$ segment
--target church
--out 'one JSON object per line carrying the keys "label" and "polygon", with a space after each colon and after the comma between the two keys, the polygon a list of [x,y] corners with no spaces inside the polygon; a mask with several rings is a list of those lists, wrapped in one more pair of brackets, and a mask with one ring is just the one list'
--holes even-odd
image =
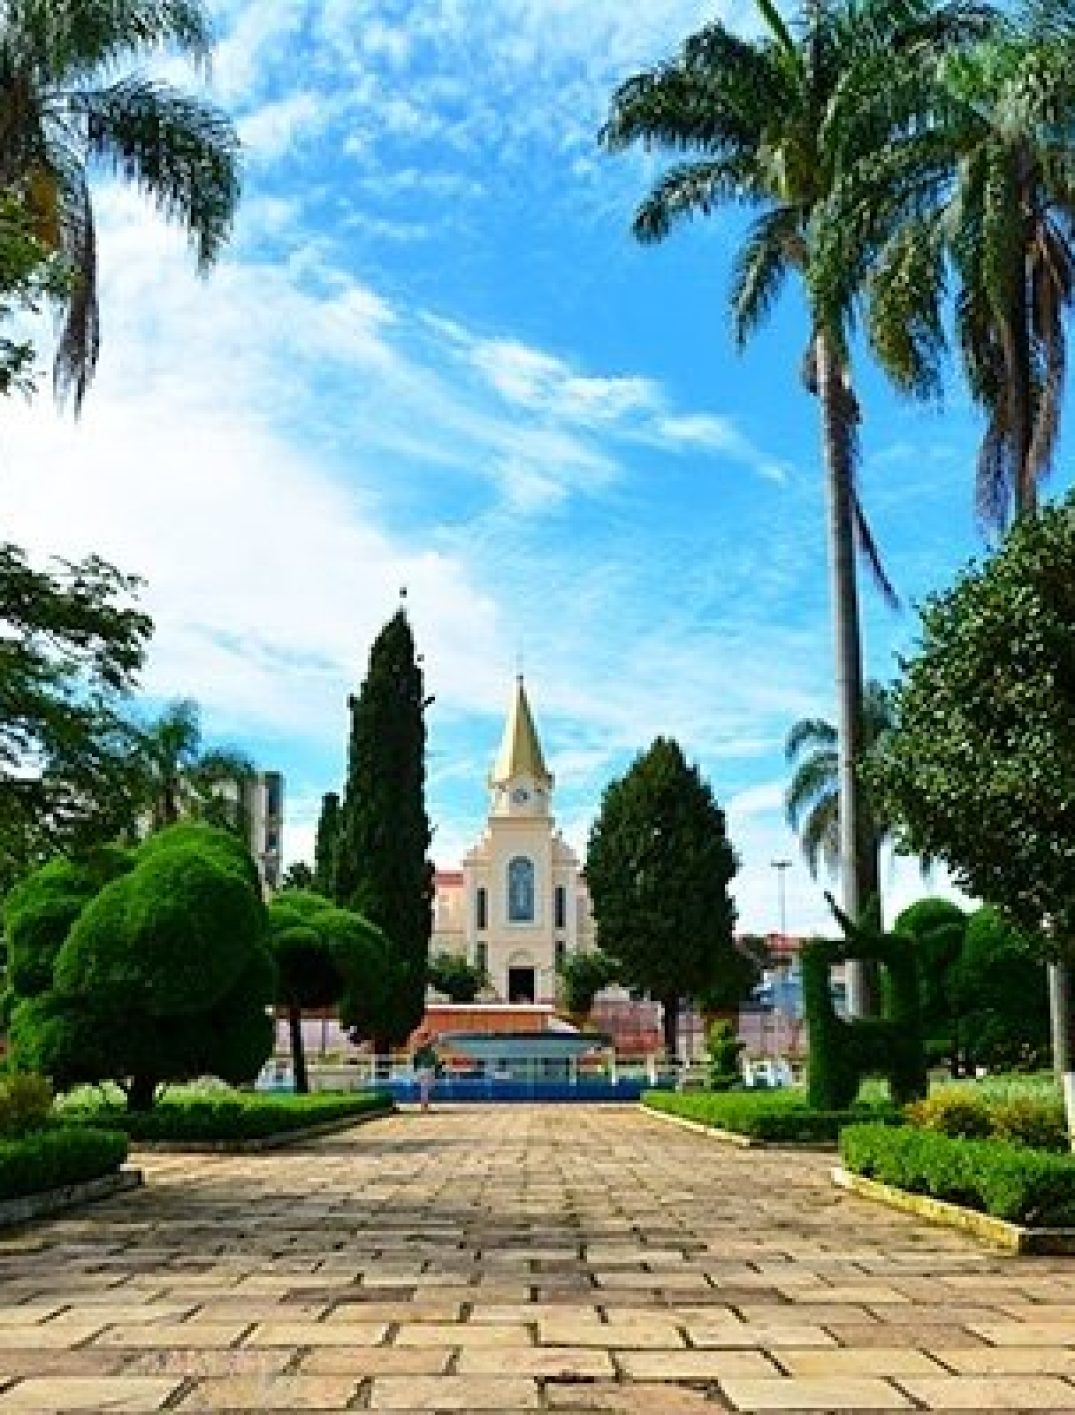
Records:
{"label": "church", "polygon": [[463,859],[461,870],[437,871],[431,953],[462,955],[488,975],[487,1000],[508,1003],[538,1003],[555,1001],[557,972],[570,955],[596,946],[589,896],[578,858],[556,829],[552,809],[554,778],[546,764],[521,674],[516,680],[499,750],[488,779],[489,813],[483,834]]}

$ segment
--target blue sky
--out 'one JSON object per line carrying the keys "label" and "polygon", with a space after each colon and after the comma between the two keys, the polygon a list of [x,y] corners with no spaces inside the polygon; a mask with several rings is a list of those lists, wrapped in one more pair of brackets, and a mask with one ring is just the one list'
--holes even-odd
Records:
{"label": "blue sky", "polygon": [[[684,230],[660,248],[638,248],[629,233],[631,210],[658,168],[644,155],[602,156],[594,139],[613,83],[670,52],[685,33],[713,14],[748,25],[750,8],[676,0],[422,0],[214,0],[220,37],[211,90],[236,116],[247,146],[245,199],[234,248],[207,283],[193,277],[183,244],[128,191],[99,186],[104,318],[102,371],[78,427],[47,403],[6,410],[0,441],[5,530],[40,553],[97,550],[143,576],[158,631],[144,686],[151,699],[196,695],[212,737],[242,745],[289,780],[288,858],[308,855],[320,796],[343,779],[347,695],[361,680],[370,641],[405,584],[435,703],[430,715],[430,802],[439,864],[453,866],[482,823],[484,786],[520,654],[557,788],[557,817],[581,847],[604,784],[659,732],[675,734],[712,780],[744,861],[737,890],[744,927],[776,926],[775,856],[790,856],[789,925],[822,926],[825,906],[782,822],[783,734],[797,716],[834,711],[816,409],[797,381],[806,324],[794,289],[744,356],[729,341],[724,299],[741,220],[726,215]],[[974,525],[971,485],[978,422],[954,383],[944,411],[908,407],[860,362],[866,502],[900,593],[911,603],[984,547]],[[914,634],[914,614],[892,615],[865,589],[868,668],[884,677]],[[915,871],[902,864],[891,875],[895,901],[916,893]]]}

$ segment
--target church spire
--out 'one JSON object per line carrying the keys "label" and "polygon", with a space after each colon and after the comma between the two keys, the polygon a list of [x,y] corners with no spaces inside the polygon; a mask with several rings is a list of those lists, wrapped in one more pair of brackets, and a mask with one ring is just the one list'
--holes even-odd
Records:
{"label": "church spire", "polygon": [[545,763],[525,690],[523,675],[518,674],[515,689],[499,751],[490,778],[490,785],[503,785],[518,777],[528,777],[546,787],[551,787],[553,779]]}

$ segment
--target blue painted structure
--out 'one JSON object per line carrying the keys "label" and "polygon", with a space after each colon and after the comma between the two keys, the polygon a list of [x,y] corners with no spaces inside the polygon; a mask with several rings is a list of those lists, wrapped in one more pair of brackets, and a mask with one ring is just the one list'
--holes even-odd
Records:
{"label": "blue painted structure", "polygon": [[[643,1092],[652,1089],[674,1089],[673,1079],[659,1081],[656,1087],[644,1078],[623,1078],[614,1083],[603,1077],[581,1078],[575,1082],[537,1077],[532,1079],[500,1076],[445,1076],[435,1080],[430,1099],[436,1103],[615,1102],[637,1102]],[[377,1083],[379,1089],[389,1090],[397,1102],[419,1102],[418,1082],[408,1076]]]}

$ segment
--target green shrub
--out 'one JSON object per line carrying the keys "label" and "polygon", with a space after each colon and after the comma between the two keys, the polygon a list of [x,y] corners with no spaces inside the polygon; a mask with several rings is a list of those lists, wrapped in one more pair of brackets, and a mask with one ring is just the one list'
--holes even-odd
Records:
{"label": "green shrub", "polygon": [[51,1113],[54,1099],[51,1087],[45,1078],[32,1074],[13,1074],[0,1079],[0,1138],[16,1137],[44,1128]]}
{"label": "green shrub", "polygon": [[0,1141],[0,1201],[17,1198],[93,1179],[116,1171],[126,1159],[129,1139],[122,1133],[94,1128],[56,1126],[15,1139]]}
{"label": "green shrub", "polygon": [[121,1128],[134,1141],[155,1142],[221,1142],[259,1139],[303,1129],[334,1120],[354,1117],[393,1106],[390,1095],[381,1091],[346,1094],[315,1094],[300,1096],[271,1096],[224,1091],[221,1095],[165,1096],[151,1111],[135,1112],[103,1102],[94,1105],[83,1102],[65,1107],[62,1113],[64,1121]]}
{"label": "green shrub", "polygon": [[649,1108],[766,1142],[789,1144],[834,1143],[843,1127],[867,1118],[880,1118],[891,1124],[898,1119],[898,1113],[889,1106],[857,1107],[836,1111],[819,1111],[808,1108],[802,1091],[773,1090],[760,1093],[738,1092],[716,1094],[694,1093],[682,1094],[658,1091],[647,1092],[642,1101]]}
{"label": "green shrub", "polygon": [[913,1193],[920,1193],[979,1210],[1001,1219],[1033,1226],[1075,1226],[1075,1157],[1055,1155],[995,1140],[966,1140],[916,1128],[865,1124],[848,1127],[840,1136],[841,1155],[848,1170]]}
{"label": "green shrub", "polygon": [[1026,1092],[1007,1095],[970,1085],[946,1087],[935,1092],[927,1099],[906,1107],[906,1118],[912,1126],[962,1138],[993,1138],[1034,1148],[1062,1153],[1070,1149],[1063,1104],[1055,1094],[1034,1095]]}
{"label": "green shrub", "polygon": [[718,1020],[710,1027],[706,1043],[709,1060],[708,1081],[710,1088],[715,1091],[725,1091],[739,1085],[742,1081],[739,1058],[746,1045],[739,1038],[733,1026],[726,1020]]}
{"label": "green shrub", "polygon": [[985,1138],[993,1134],[993,1122],[989,1107],[984,1100],[965,1090],[941,1090],[906,1107],[905,1116],[909,1123],[917,1128],[936,1131],[952,1137]]}
{"label": "green shrub", "polygon": [[1060,1152],[1069,1152],[1070,1144],[1064,1107],[1061,1101],[1049,1102],[1036,1100],[1029,1096],[1023,1096],[996,1103],[990,1107],[995,1138],[1022,1144],[1032,1148]]}

